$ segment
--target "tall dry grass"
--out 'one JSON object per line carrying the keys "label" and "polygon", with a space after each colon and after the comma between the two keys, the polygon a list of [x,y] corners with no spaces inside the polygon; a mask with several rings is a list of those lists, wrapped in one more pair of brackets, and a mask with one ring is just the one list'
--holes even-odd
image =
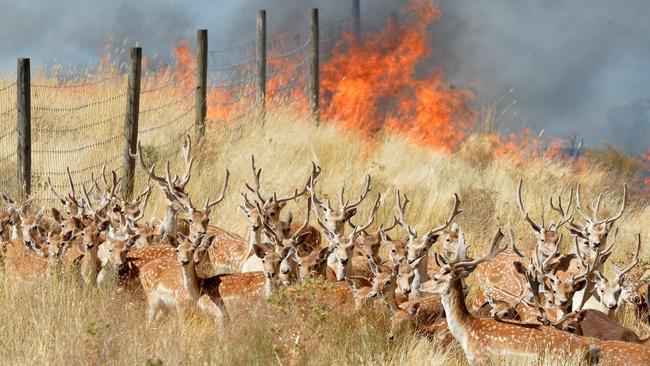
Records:
{"label": "tall dry grass", "polygon": [[[463,214],[457,220],[476,252],[483,250],[497,228],[512,225],[522,248],[531,247],[530,229],[520,218],[515,202],[515,190],[519,178],[524,180],[524,203],[535,220],[558,220],[547,204],[549,195],[567,194],[569,188],[581,182],[586,198],[604,194],[603,214],[615,211],[620,203],[622,183],[597,166],[577,171],[561,163],[541,158],[514,165],[509,157],[496,155],[486,137],[472,136],[458,152],[446,154],[418,146],[396,136],[382,136],[374,140],[341,130],[335,122],[316,126],[289,112],[272,115],[264,125],[251,121],[236,125],[225,125],[213,120],[209,123],[205,138],[195,144],[196,165],[188,189],[194,202],[202,202],[221,188],[226,167],[233,174],[225,199],[212,213],[212,223],[245,236],[245,218],[239,207],[245,181],[251,181],[250,157],[254,154],[262,173],[262,188],[267,193],[288,194],[304,183],[314,161],[323,167],[317,190],[335,200],[342,185],[351,197],[358,194],[368,173],[373,177],[373,194],[381,193],[384,198],[375,227],[392,222],[396,189],[406,193],[413,202],[407,212],[408,220],[420,233],[441,222],[448,214],[453,193],[461,194]],[[386,341],[386,314],[379,314],[365,319],[317,304],[318,282],[305,285],[312,301],[261,301],[241,305],[226,329],[217,329],[210,320],[198,314],[189,314],[181,319],[171,315],[154,326],[145,326],[144,303],[141,294],[117,293],[114,288],[84,288],[73,274],[64,273],[35,284],[23,284],[4,272],[0,277],[0,360],[6,364],[220,364],[228,365],[315,364],[451,365],[464,363],[462,352],[456,347],[447,348],[417,336],[406,336],[389,346]],[[621,230],[618,246],[606,272],[610,272],[612,264],[624,265],[629,259],[635,233],[640,232],[644,241],[641,252],[641,268],[647,265],[650,254],[648,248],[650,209],[638,198],[632,195],[627,212],[617,225]],[[192,123],[189,115],[173,126],[152,133],[143,140],[148,161],[172,159],[172,170],[181,169],[178,133]],[[64,172],[65,165],[80,166],[102,161],[110,153],[122,151],[122,141],[118,139],[105,147],[71,158],[44,160],[34,163],[38,170]],[[119,133],[122,121],[104,126],[100,134],[89,132],[64,140],[49,137],[36,142],[42,146],[60,148]],[[88,119],[72,120],[64,113],[49,113],[39,117],[35,125],[66,129]],[[173,106],[144,119],[144,126],[154,126],[156,119],[167,120],[183,112],[182,106]],[[571,360],[557,360],[550,357],[537,360],[500,360],[505,364],[576,364]],[[154,192],[147,211],[148,216],[161,216],[164,210],[160,195]],[[650,331],[626,311],[620,320],[638,332]],[[305,216],[306,203],[303,198],[286,208],[300,218]],[[123,114],[123,103],[116,103],[107,111],[93,111],[93,116]],[[150,106],[175,100],[179,95],[161,95],[160,99],[148,102]],[[66,98],[42,100],[54,106],[66,102]],[[37,197],[48,197],[43,186],[36,183]],[[137,174],[136,189],[141,189],[145,182],[142,174]],[[370,202],[365,202],[359,213],[360,218],[368,213]],[[169,145],[156,149],[146,146],[168,140]]]}

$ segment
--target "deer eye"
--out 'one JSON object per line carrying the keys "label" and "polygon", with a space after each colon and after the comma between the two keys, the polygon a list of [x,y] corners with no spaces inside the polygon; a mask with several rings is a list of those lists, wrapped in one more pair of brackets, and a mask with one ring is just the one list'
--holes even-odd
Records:
{"label": "deer eye", "polygon": [[391,253],[397,253],[397,250],[395,249],[391,249]]}
{"label": "deer eye", "polygon": [[193,223],[193,220],[191,219],[188,220],[189,223]]}

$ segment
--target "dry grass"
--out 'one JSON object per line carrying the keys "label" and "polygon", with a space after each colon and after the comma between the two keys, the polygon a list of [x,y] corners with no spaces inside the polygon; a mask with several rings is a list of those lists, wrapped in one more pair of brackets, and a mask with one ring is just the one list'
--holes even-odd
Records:
{"label": "dry grass", "polygon": [[[483,249],[498,227],[513,225],[523,248],[532,244],[528,227],[520,220],[513,195],[519,178],[525,181],[525,204],[536,221],[544,216],[547,222],[556,218],[547,205],[549,195],[558,195],[580,182],[586,197],[604,193],[605,211],[614,211],[620,202],[620,183],[596,167],[576,172],[565,165],[541,159],[517,167],[506,157],[495,156],[483,139],[474,137],[457,153],[447,154],[416,146],[395,136],[385,136],[373,142],[342,130],[332,123],[317,127],[291,113],[271,117],[264,126],[251,121],[233,127],[210,122],[206,136],[195,148],[197,160],[189,189],[194,202],[202,202],[219,191],[227,167],[233,174],[226,200],[213,211],[213,223],[244,236],[246,220],[238,207],[245,181],[251,179],[250,156],[254,153],[262,170],[263,191],[287,194],[306,181],[312,159],[323,167],[318,190],[334,198],[342,185],[350,195],[358,194],[367,173],[373,177],[374,192],[385,196],[376,224],[389,223],[394,212],[394,199],[397,188],[408,194],[413,202],[406,216],[416,229],[424,231],[442,221],[448,213],[453,192],[460,193],[464,212],[457,220],[477,252]],[[64,274],[37,284],[25,285],[2,273],[0,277],[0,359],[6,364],[121,364],[197,364],[259,365],[274,364],[323,364],[453,365],[465,363],[462,353],[457,347],[447,348],[416,336],[405,337],[392,346],[386,345],[386,315],[369,316],[366,320],[318,304],[316,300],[304,304],[289,300],[245,303],[227,329],[217,329],[209,319],[197,314],[189,314],[181,320],[172,315],[152,327],[145,326],[144,305],[141,294],[116,293],[112,288],[88,289],[79,284],[74,275]],[[640,232],[645,242],[650,236],[650,210],[638,199],[632,196],[629,209],[620,222],[619,246],[611,262],[620,264],[629,260],[635,232]],[[123,142],[119,140],[100,150],[93,150],[72,160],[45,160],[35,165],[41,170],[64,171],[64,165],[102,161],[108,152],[121,152]],[[191,116],[173,126],[173,132],[159,131],[144,140],[145,145],[170,140],[191,122]],[[64,128],[72,126],[68,118],[50,114],[36,121],[37,125]],[[69,147],[74,141],[94,140],[95,134],[83,134],[66,140],[46,140],[43,146]],[[170,154],[171,159],[180,160],[175,143],[161,151],[150,149],[147,158],[151,160]],[[160,216],[163,212],[160,197],[155,191],[147,215]],[[645,331],[629,312],[620,317],[623,323],[638,331]],[[306,202],[302,200],[287,207],[295,216],[304,217]],[[533,364],[577,364],[571,360],[541,358]],[[108,126],[101,136],[110,136],[121,129],[121,122]],[[161,117],[169,121],[170,115],[183,113],[182,106],[174,106]],[[641,251],[642,264],[647,265],[650,254],[645,244]],[[107,114],[122,114],[123,103],[116,103]],[[500,360],[504,364],[520,364],[531,360]],[[323,284],[305,284],[312,294]],[[370,209],[367,201],[359,214],[362,218]],[[138,174],[137,186],[142,188],[142,176]],[[41,197],[45,196],[42,186],[36,185]]]}

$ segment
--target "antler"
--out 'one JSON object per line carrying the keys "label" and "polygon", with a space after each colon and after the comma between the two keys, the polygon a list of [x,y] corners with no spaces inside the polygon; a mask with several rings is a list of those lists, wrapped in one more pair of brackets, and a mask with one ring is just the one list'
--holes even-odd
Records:
{"label": "antler", "polygon": [[637,242],[635,250],[635,253],[630,263],[627,267],[620,271],[619,272],[615,266],[616,277],[617,276],[619,280],[635,266],[638,264],[639,259],[638,257],[640,249],[641,242],[640,233],[637,233]]}
{"label": "antler", "polygon": [[194,159],[191,155],[191,149],[192,147],[190,135],[186,135],[186,138],[181,148],[182,149],[183,157],[185,165],[185,171],[177,184],[180,190],[184,190],[191,176],[191,170],[193,165]]}
{"label": "antler", "polygon": [[134,222],[136,222],[140,220],[144,217],[145,213],[151,193],[152,188],[148,181],[147,188],[142,194],[137,197],[135,201],[140,201],[144,195],[145,199],[142,209],[140,210],[140,214],[136,217],[134,218]]}
{"label": "antler", "polygon": [[426,235],[428,236],[437,233],[444,230],[445,229],[450,225],[456,216],[463,212],[459,208],[461,202],[457,193],[454,193],[454,203],[452,211],[447,219],[444,224],[433,229]]}
{"label": "antler", "polygon": [[397,198],[397,202],[399,217],[395,216],[394,218],[396,222],[406,230],[408,235],[412,238],[417,238],[417,233],[411,226],[406,223],[405,212],[407,205],[410,201],[405,193],[403,196],[405,200],[402,202],[401,194],[399,190],[396,192]]}
{"label": "antler", "polygon": [[352,209],[357,208],[365,199],[369,193],[372,189],[371,184],[371,176],[366,174],[366,181],[364,189],[362,193],[357,201],[351,204],[348,202],[343,203],[344,187],[341,189],[340,198],[340,203],[342,206],[342,211],[345,212]]}
{"label": "antler", "polygon": [[517,202],[520,212],[522,216],[531,226],[536,232],[540,232],[541,231],[541,227],[530,218],[527,212],[524,208],[521,195],[523,179],[520,179],[517,190]]}
{"label": "antler", "polygon": [[138,141],[137,149],[135,153],[130,151],[129,153],[131,157],[139,161],[144,171],[146,171],[150,179],[151,179],[157,182],[162,189],[167,185],[167,181],[161,176],[155,175],[155,162],[151,167],[147,167],[147,166],[143,159],[141,143]]}
{"label": "antler", "polygon": [[211,202],[209,196],[206,201],[205,210],[207,212],[209,212],[211,208],[220,202],[225,198],[225,192],[229,181],[230,173],[228,169],[226,169],[226,174],[222,190],[218,198]]}
{"label": "antler", "polygon": [[590,216],[586,215],[582,209],[581,197],[580,192],[580,184],[578,184],[576,188],[576,208],[578,212],[583,218],[589,222],[593,222],[593,220]]}
{"label": "antler", "polygon": [[561,193],[558,197],[558,201],[556,206],[554,202],[553,197],[554,196],[550,196],[549,198],[551,209],[559,213],[561,217],[558,223],[554,227],[556,230],[572,220],[572,216],[568,214],[572,205],[573,197],[573,188],[570,188],[569,203],[565,210],[564,206],[563,208],[562,197]]}
{"label": "antler", "polygon": [[452,263],[454,267],[459,268],[474,268],[479,264],[493,259],[500,253],[504,251],[507,247],[499,247],[499,245],[502,240],[504,235],[500,228],[499,228],[493,239],[489,250],[487,254],[482,257],[469,261],[463,261],[455,263]]}
{"label": "antler", "polygon": [[371,212],[370,215],[368,222],[362,226],[356,226],[350,222],[350,224],[353,228],[353,232],[351,235],[352,238],[356,238],[359,234],[369,228],[372,224],[374,222],[376,213],[380,205],[381,194],[378,194],[375,203]]}
{"label": "antler", "polygon": [[115,192],[121,180],[117,178],[117,175],[115,171],[112,171],[112,181],[111,190],[108,197],[103,205],[97,209],[93,207],[87,190],[84,183],[82,186],[84,196],[88,202],[87,203],[89,208],[94,216],[98,216],[98,214],[105,210],[111,202],[113,197],[115,196]]}
{"label": "antler", "polygon": [[612,217],[607,218],[604,222],[607,224],[610,224],[614,222],[620,218],[623,214],[626,207],[627,195],[627,186],[625,183],[623,186],[623,200],[621,208],[618,214]]}
{"label": "antler", "polygon": [[267,199],[263,197],[263,196],[260,192],[260,181],[261,169],[256,169],[255,163],[255,159],[254,155],[252,155],[251,160],[252,164],[252,168],[254,179],[254,187],[252,187],[247,183],[245,183],[245,185],[251,192],[255,193],[261,202],[265,202]]}

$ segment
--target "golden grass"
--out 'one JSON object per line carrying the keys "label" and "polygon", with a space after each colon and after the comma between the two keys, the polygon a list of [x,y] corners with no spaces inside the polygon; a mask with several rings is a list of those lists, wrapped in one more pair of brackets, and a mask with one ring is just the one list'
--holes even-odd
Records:
{"label": "golden grass", "polygon": [[[615,211],[620,203],[622,183],[596,167],[577,172],[559,163],[542,159],[517,166],[506,156],[496,156],[484,138],[473,136],[457,153],[447,154],[414,145],[396,136],[384,136],[372,141],[342,130],[331,122],[316,126],[290,112],[271,116],[264,126],[253,121],[227,126],[211,120],[205,138],[195,145],[196,164],[188,189],[195,203],[219,192],[226,167],[233,173],[226,200],[213,210],[211,223],[245,236],[245,218],[239,208],[245,180],[251,181],[250,156],[254,153],[262,170],[262,186],[265,193],[288,194],[304,183],[313,160],[323,167],[317,190],[335,200],[342,185],[352,198],[359,193],[367,173],[373,177],[373,194],[381,193],[384,198],[375,227],[392,222],[396,189],[406,192],[412,201],[407,213],[408,221],[421,233],[440,223],[448,214],[453,193],[459,192],[464,212],[457,220],[475,251],[482,251],[497,228],[512,224],[523,248],[531,245],[530,229],[522,221],[516,208],[514,194],[518,180],[524,179],[524,203],[535,220],[558,220],[547,204],[549,195],[558,195],[581,182],[586,197],[604,193],[604,213]],[[452,365],[465,363],[462,353],[457,347],[447,348],[416,336],[404,337],[391,346],[386,343],[387,322],[384,315],[372,316],[365,322],[350,314],[346,315],[335,309],[306,304],[253,302],[241,307],[234,320],[226,329],[218,330],[208,318],[192,313],[181,319],[172,315],[152,327],[145,326],[144,303],[140,294],[115,293],[113,288],[86,289],[69,273],[30,286],[17,282],[4,272],[0,278],[0,360],[5,364],[157,364],[225,364],[230,365],[303,364],[324,365],[337,364]],[[640,232],[645,243],[650,236],[650,209],[636,197],[632,197],[628,210],[617,226],[621,228],[618,247],[611,263],[625,264],[629,260],[635,232]],[[172,169],[179,169],[178,133],[191,125],[191,114],[171,127],[144,137],[143,142],[149,161],[168,155],[173,160]],[[88,166],[102,161],[111,153],[121,153],[123,142],[119,139],[105,147],[75,156],[34,162],[37,170],[64,172],[66,164]],[[84,140],[85,144],[120,132],[120,121],[97,132],[88,132],[55,140],[39,140],[36,145],[70,148]],[[81,115],[77,121],[64,114],[50,113],[37,118],[35,125],[53,128],[68,128],[89,119]],[[164,108],[158,117],[146,117],[142,126],[153,126],[157,118],[164,122],[183,112],[182,105]],[[147,215],[160,217],[164,211],[158,191],[153,193]],[[622,323],[638,331],[650,331],[627,312],[621,316]],[[93,110],[92,118],[123,113],[123,102],[117,102],[107,111]],[[306,203],[301,199],[287,207],[298,217],[305,217]],[[576,364],[571,360],[541,358],[533,364]],[[160,100],[144,102],[150,106],[179,97],[161,93]],[[47,197],[41,178],[35,184],[38,197]],[[650,253],[644,244],[641,251],[642,265],[647,265]],[[359,214],[358,222],[368,213],[370,202],[365,202]],[[171,141],[169,146],[147,150],[147,145]],[[136,185],[140,190],[144,183],[143,176],[138,173]],[[64,100],[43,99],[51,105],[60,105]],[[307,309],[307,315],[296,317],[298,309]],[[498,363],[521,364],[519,358]],[[64,185],[64,177],[57,175],[58,183]]]}

